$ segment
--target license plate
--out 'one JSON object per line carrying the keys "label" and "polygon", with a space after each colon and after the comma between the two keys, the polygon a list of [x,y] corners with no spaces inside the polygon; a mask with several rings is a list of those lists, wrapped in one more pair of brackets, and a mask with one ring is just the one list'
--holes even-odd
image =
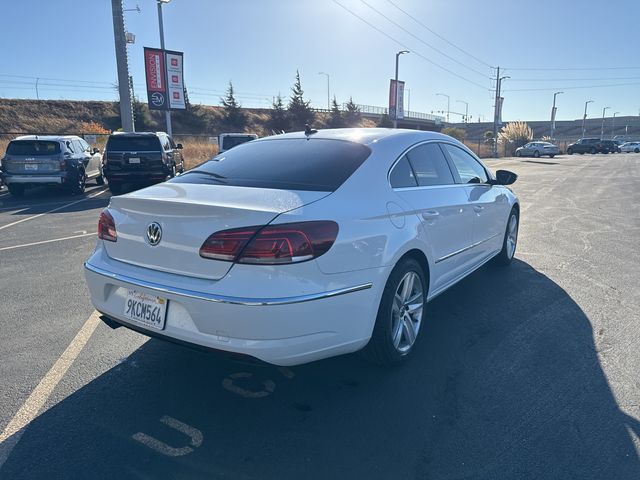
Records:
{"label": "license plate", "polygon": [[155,329],[162,330],[165,324],[166,310],[168,301],[166,299],[150,295],[133,290],[128,290],[124,304],[124,316],[129,319]]}
{"label": "license plate", "polygon": [[24,164],[24,169],[27,170],[34,171],[38,170],[38,165],[36,164]]}
{"label": "license plate", "polygon": [[141,163],[140,158],[134,157],[133,158],[129,158],[128,162],[130,163],[128,164],[139,164]]}

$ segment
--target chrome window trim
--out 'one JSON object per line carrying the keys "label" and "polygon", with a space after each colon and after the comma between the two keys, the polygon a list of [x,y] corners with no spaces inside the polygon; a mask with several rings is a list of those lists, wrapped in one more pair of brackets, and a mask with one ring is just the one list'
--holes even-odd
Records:
{"label": "chrome window trim", "polygon": [[435,260],[435,264],[439,263],[452,257],[469,250],[481,244],[499,236],[501,233],[497,233],[488,238],[472,244],[461,249],[446,255]]}
{"label": "chrome window trim", "polygon": [[293,304],[328,298],[355,292],[372,288],[373,284],[369,283],[318,293],[290,297],[266,298],[235,297],[213,294],[174,287],[169,287],[153,282],[138,279],[124,275],[114,273],[90,264],[87,262],[84,267],[91,272],[129,285],[136,286],[156,291],[162,294],[167,294],[219,303],[249,306],[272,306]]}

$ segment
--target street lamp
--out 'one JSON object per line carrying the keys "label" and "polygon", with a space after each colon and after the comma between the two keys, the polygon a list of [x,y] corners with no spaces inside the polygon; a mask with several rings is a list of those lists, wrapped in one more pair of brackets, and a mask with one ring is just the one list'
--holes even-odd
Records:
{"label": "street lamp", "polygon": [[587,107],[589,103],[593,103],[595,101],[591,100],[589,100],[585,102],[585,107],[583,119],[582,130],[582,138],[584,138],[586,134],[586,125],[587,111]]}
{"label": "street lamp", "polygon": [[604,130],[605,114],[606,110],[612,108],[608,106],[603,108],[602,120],[601,133],[600,139],[602,140],[604,135]]}
{"label": "street lamp", "polygon": [[408,50],[403,50],[396,53],[395,66],[395,91],[396,95],[395,102],[395,108],[393,122],[393,128],[397,128],[397,115],[398,107],[397,103],[398,93],[398,80],[399,58],[400,55],[410,53]]}
{"label": "street lamp", "polygon": [[[162,5],[167,3],[171,0],[157,0],[158,18],[161,49],[164,53],[165,48],[164,33],[163,22],[162,9]],[[166,133],[171,136],[172,135],[171,114],[169,109],[165,109],[165,114],[167,131]]]}
{"label": "street lamp", "polygon": [[612,127],[612,131],[611,136],[612,140],[614,136],[615,124],[615,119],[616,115],[620,113],[621,112],[614,112],[613,116]]}
{"label": "street lamp", "polygon": [[467,123],[468,121],[468,111],[469,103],[463,100],[456,100],[457,103],[464,103],[465,105],[465,110],[464,123]]}
{"label": "street lamp", "polygon": [[555,92],[553,96],[553,103],[551,115],[551,134],[550,136],[552,142],[554,138],[555,123],[556,109],[556,99],[557,95],[565,93],[561,91],[557,92]]}
{"label": "street lamp", "polygon": [[436,93],[436,96],[443,96],[447,98],[447,123],[449,123],[450,111],[450,96],[446,94],[440,93]]}
{"label": "street lamp", "polygon": [[322,72],[320,72],[317,74],[326,76],[327,82],[327,109],[330,110],[331,110],[330,101],[330,77],[328,73]]}

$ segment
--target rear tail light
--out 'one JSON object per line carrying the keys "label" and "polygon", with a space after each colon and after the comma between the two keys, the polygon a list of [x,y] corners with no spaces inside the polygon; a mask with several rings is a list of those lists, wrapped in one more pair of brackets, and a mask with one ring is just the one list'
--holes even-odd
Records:
{"label": "rear tail light", "polygon": [[115,242],[117,241],[117,234],[114,220],[110,213],[106,210],[103,210],[100,215],[98,226],[98,238],[108,241]]}
{"label": "rear tail light", "polygon": [[321,256],[329,250],[335,241],[338,233],[338,224],[332,221],[310,221],[275,225],[250,227],[221,231],[213,234],[205,241],[200,249],[200,256],[204,258],[220,260],[240,263],[270,265],[302,262]]}

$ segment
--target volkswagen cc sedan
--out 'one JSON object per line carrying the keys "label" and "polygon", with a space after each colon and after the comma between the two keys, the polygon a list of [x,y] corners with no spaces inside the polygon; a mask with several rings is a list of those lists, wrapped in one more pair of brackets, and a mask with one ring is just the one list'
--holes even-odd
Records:
{"label": "volkswagen cc sedan", "polygon": [[86,277],[93,303],[105,322],[112,327],[122,325],[142,333],[180,343],[248,355],[276,365],[294,365],[364,349],[368,357],[380,364],[396,364],[411,356],[422,331],[426,303],[490,260],[508,265],[516,250],[520,209],[517,198],[506,185],[513,183],[517,175],[500,169],[495,176],[465,146],[448,136],[431,132],[384,129],[339,129],[286,134],[261,139],[238,146],[167,182],[112,199],[99,218],[97,247],[86,263]]}

